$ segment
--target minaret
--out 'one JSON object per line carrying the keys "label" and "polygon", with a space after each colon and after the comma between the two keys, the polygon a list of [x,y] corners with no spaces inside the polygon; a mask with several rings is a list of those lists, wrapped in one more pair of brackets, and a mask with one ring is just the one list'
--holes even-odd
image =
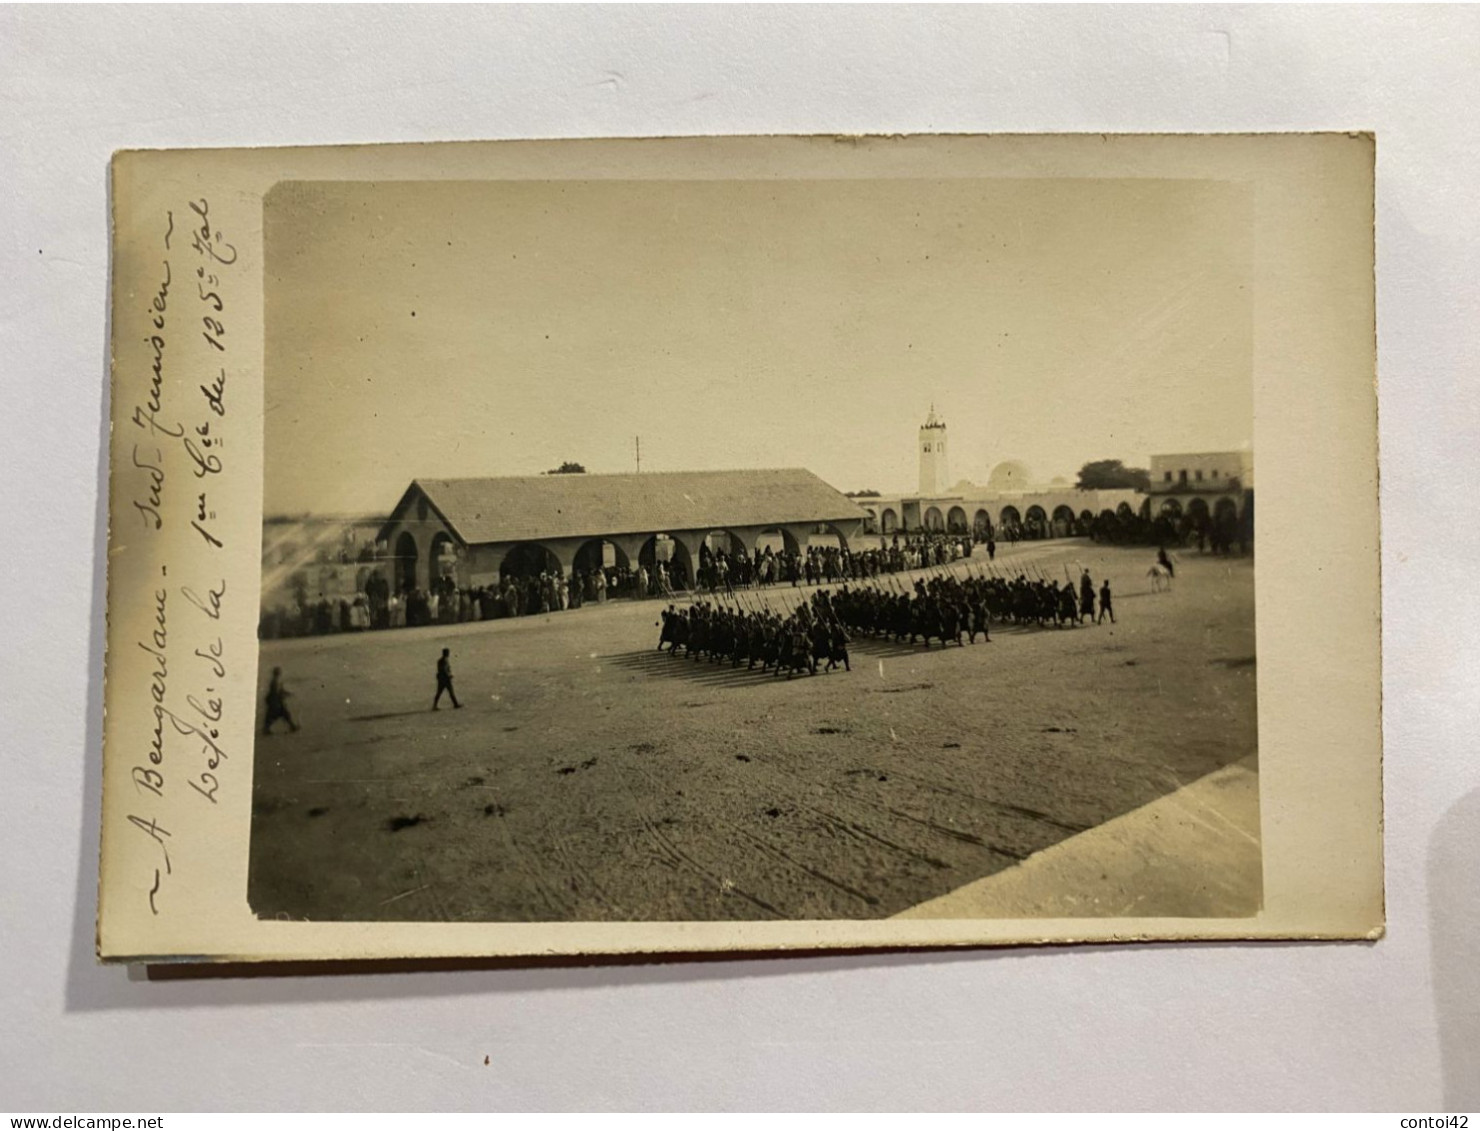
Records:
{"label": "minaret", "polygon": [[932,403],[927,420],[919,431],[919,495],[924,496],[934,496],[943,493],[950,486],[947,453],[946,424],[937,417]]}

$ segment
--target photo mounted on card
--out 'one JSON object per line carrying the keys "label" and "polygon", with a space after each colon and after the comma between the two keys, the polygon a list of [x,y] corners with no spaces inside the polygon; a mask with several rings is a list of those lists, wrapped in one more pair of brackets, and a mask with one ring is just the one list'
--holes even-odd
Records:
{"label": "photo mounted on card", "polygon": [[1375,938],[1383,929],[1372,136],[1312,135],[688,138],[119,153],[113,161],[112,420],[100,957],[119,961],[369,959],[979,945],[1096,940]]}

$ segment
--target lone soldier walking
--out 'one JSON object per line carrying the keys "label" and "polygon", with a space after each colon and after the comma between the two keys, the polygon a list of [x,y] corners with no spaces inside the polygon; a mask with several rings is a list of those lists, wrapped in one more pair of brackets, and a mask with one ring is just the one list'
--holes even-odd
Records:
{"label": "lone soldier walking", "polygon": [[1101,623],[1108,616],[1113,625],[1115,621],[1112,604],[1112,595],[1109,580],[1105,579],[1102,584],[1099,595],[1100,605],[1100,611],[1096,624]]}
{"label": "lone soldier walking", "polygon": [[286,707],[286,700],[290,695],[281,681],[281,667],[274,667],[266,696],[267,711],[263,734],[271,734],[274,723],[280,720],[287,722],[292,733],[300,730]]}
{"label": "lone soldier walking", "polygon": [[437,663],[437,689],[432,709],[437,711],[443,693],[446,692],[450,698],[454,709],[458,709],[461,705],[457,698],[453,689],[453,678],[450,663],[450,649],[444,648]]}

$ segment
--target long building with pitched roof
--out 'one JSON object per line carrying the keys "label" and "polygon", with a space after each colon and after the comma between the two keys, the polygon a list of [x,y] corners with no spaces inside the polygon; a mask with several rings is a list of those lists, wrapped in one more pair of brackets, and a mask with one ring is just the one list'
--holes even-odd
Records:
{"label": "long building with pitched roof", "polygon": [[634,567],[662,560],[677,562],[692,579],[702,543],[752,551],[768,536],[792,550],[804,548],[814,535],[830,534],[845,545],[863,531],[866,511],[806,469],[755,470],[624,474],[555,474],[538,476],[413,480],[377,535],[394,562],[394,589],[423,588],[442,577],[455,577],[460,588],[496,583],[501,573],[540,569],[596,568],[610,560]]}

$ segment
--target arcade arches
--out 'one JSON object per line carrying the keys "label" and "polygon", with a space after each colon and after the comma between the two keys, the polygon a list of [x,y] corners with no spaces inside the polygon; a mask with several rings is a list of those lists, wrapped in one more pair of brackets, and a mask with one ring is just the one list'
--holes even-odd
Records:
{"label": "arcade arches", "polygon": [[614,543],[598,538],[583,543],[576,553],[573,568],[588,573],[611,566],[623,569],[631,568],[629,558],[623,549]]}
{"label": "arcade arches", "polygon": [[403,531],[396,539],[394,557],[394,581],[396,591],[404,593],[416,589],[418,550],[415,538],[409,531]]}
{"label": "arcade arches", "polygon": [[429,553],[429,585],[434,586],[444,583],[446,579],[451,578],[455,581],[458,552],[456,542],[445,532],[439,531],[433,538]]}
{"label": "arcade arches", "polygon": [[499,569],[500,577],[533,577],[546,572],[564,576],[558,557],[541,543],[533,542],[522,542],[511,547],[502,560]]}

